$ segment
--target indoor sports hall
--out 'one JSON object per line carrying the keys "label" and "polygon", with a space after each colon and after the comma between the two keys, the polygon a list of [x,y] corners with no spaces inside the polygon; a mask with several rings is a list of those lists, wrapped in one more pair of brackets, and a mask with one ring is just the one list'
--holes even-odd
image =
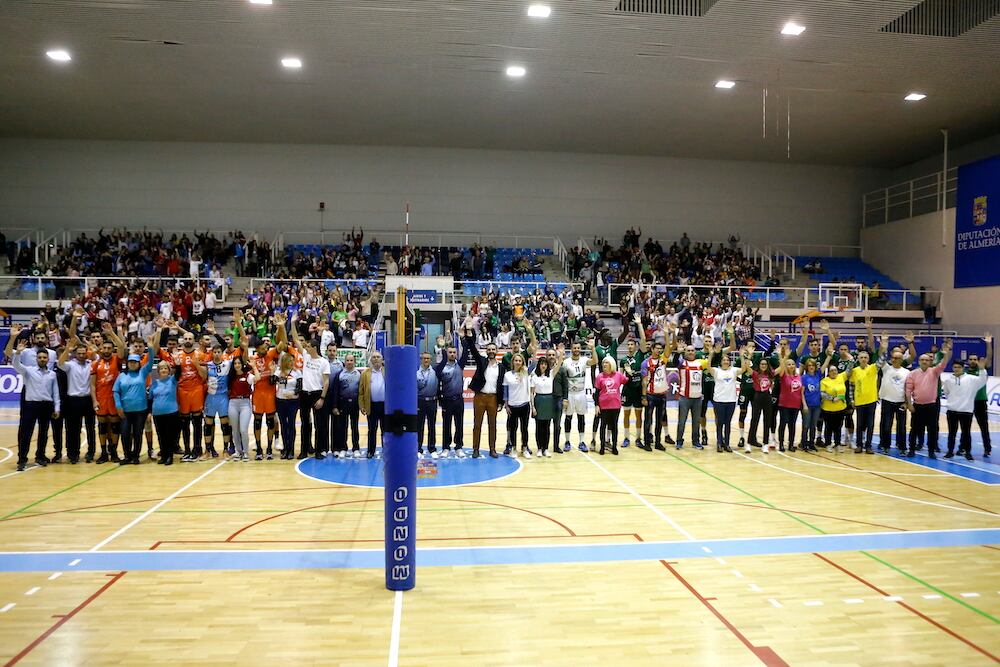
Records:
{"label": "indoor sports hall", "polygon": [[1000,657],[1000,410],[993,342],[1000,332],[1000,8],[997,2],[761,0],[324,1],[320,0],[13,0],[0,4],[0,656],[2,665],[722,665],[993,665]]}

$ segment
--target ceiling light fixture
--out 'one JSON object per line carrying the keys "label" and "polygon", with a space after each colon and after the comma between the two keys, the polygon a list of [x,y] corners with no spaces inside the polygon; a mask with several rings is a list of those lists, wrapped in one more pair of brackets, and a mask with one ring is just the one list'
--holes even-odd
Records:
{"label": "ceiling light fixture", "polygon": [[533,4],[528,7],[527,13],[529,17],[544,18],[548,18],[551,13],[551,6],[540,4]]}
{"label": "ceiling light fixture", "polygon": [[248,1],[252,4],[259,5],[271,5],[273,4],[273,0],[250,0]]}
{"label": "ceiling light fixture", "polygon": [[54,61],[59,62],[68,62],[72,60],[72,58],[68,51],[61,49],[56,49],[54,50],[50,50],[46,52],[47,57]]}
{"label": "ceiling light fixture", "polygon": [[286,68],[293,69],[298,69],[302,67],[302,63],[301,59],[294,57],[286,57],[281,60],[281,64]]}
{"label": "ceiling light fixture", "polygon": [[730,89],[736,86],[736,82],[729,80],[719,80],[715,85],[716,88],[726,89]]}
{"label": "ceiling light fixture", "polygon": [[794,36],[798,36],[802,34],[806,29],[806,27],[791,21],[788,21],[781,30],[781,34]]}
{"label": "ceiling light fixture", "polygon": [[907,101],[918,101],[922,100],[926,98],[926,94],[916,92],[912,92],[904,98]]}
{"label": "ceiling light fixture", "polygon": [[514,78],[519,78],[525,76],[526,72],[525,68],[521,66],[508,66],[506,69],[507,76]]}

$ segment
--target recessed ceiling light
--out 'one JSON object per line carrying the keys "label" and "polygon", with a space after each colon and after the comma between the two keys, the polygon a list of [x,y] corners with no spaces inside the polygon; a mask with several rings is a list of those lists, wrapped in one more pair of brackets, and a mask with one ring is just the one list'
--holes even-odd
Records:
{"label": "recessed ceiling light", "polygon": [[47,57],[54,61],[59,62],[68,62],[72,60],[71,56],[68,51],[61,49],[56,49],[54,50],[50,50],[46,52]]}
{"label": "recessed ceiling light", "polygon": [[281,64],[286,68],[293,69],[298,69],[302,67],[302,63],[301,59],[294,57],[286,57],[281,60]]}
{"label": "recessed ceiling light", "polygon": [[521,66],[510,66],[506,68],[506,72],[507,76],[511,77],[518,78],[525,76],[526,72],[525,68]]}
{"label": "recessed ceiling light", "polygon": [[273,0],[250,0],[248,1],[252,4],[261,5],[271,5],[273,4]]}
{"label": "recessed ceiling light", "polygon": [[781,34],[788,35],[797,36],[802,34],[806,29],[806,27],[791,21],[788,21],[781,30]]}
{"label": "recessed ceiling light", "polygon": [[733,88],[737,84],[733,81],[729,80],[719,80],[715,85],[716,88],[729,89]]}
{"label": "recessed ceiling light", "polygon": [[907,101],[918,101],[922,100],[926,98],[926,94],[915,92],[908,94],[904,99]]}
{"label": "recessed ceiling light", "polygon": [[527,14],[531,17],[546,18],[550,16],[551,12],[551,6],[540,4],[533,4],[528,7]]}

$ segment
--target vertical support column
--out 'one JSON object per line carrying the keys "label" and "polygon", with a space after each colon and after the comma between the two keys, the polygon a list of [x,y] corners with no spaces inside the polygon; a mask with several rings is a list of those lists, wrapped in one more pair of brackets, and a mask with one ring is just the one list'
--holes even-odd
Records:
{"label": "vertical support column", "polygon": [[417,398],[416,375],[418,360],[417,348],[411,345],[394,345],[385,349],[385,365],[386,377],[392,380],[386,383],[386,415],[389,426],[384,437],[383,455],[384,463],[385,543],[385,583],[387,589],[396,591],[411,590],[415,585],[417,442],[416,426],[417,418]]}

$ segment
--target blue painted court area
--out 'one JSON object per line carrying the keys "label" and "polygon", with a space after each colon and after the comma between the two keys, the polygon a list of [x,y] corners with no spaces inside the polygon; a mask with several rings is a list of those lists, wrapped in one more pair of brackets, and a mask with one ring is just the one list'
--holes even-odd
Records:
{"label": "blue painted court area", "polygon": [[[894,447],[895,438],[892,439],[893,448],[889,455],[879,454],[891,458],[907,461],[931,469],[987,484],[993,485],[1000,484],[1000,464],[982,459],[983,448],[981,433],[972,433],[972,450],[975,460],[969,461],[956,454],[952,459],[944,459],[943,455],[947,448],[947,432],[939,436],[938,442],[941,450],[937,459],[931,459],[927,454],[926,446],[915,454],[913,458],[902,457]],[[876,435],[873,439],[874,446],[878,445],[880,437]],[[1000,460],[1000,449],[993,454]]]}
{"label": "blue painted court area", "polygon": [[[430,548],[417,549],[417,566],[438,567],[639,561],[714,557],[761,556],[821,552],[975,546],[1000,543],[1000,528],[886,533],[819,535],[715,540],[576,545]],[[246,570],[321,569],[379,569],[384,567],[384,552],[381,548],[360,550],[291,550],[265,551],[255,550],[59,552],[0,552],[0,572],[91,571]]]}
{"label": "blue painted court area", "polygon": [[[513,474],[521,470],[520,460],[503,456],[493,459],[487,455],[474,460],[469,456],[463,459],[447,458],[436,459],[422,458],[417,463],[417,488],[461,486],[493,481]],[[384,488],[383,461],[379,459],[337,459],[329,458],[321,460],[310,458],[300,461],[297,466],[299,473],[307,477],[329,483],[351,486]]]}

